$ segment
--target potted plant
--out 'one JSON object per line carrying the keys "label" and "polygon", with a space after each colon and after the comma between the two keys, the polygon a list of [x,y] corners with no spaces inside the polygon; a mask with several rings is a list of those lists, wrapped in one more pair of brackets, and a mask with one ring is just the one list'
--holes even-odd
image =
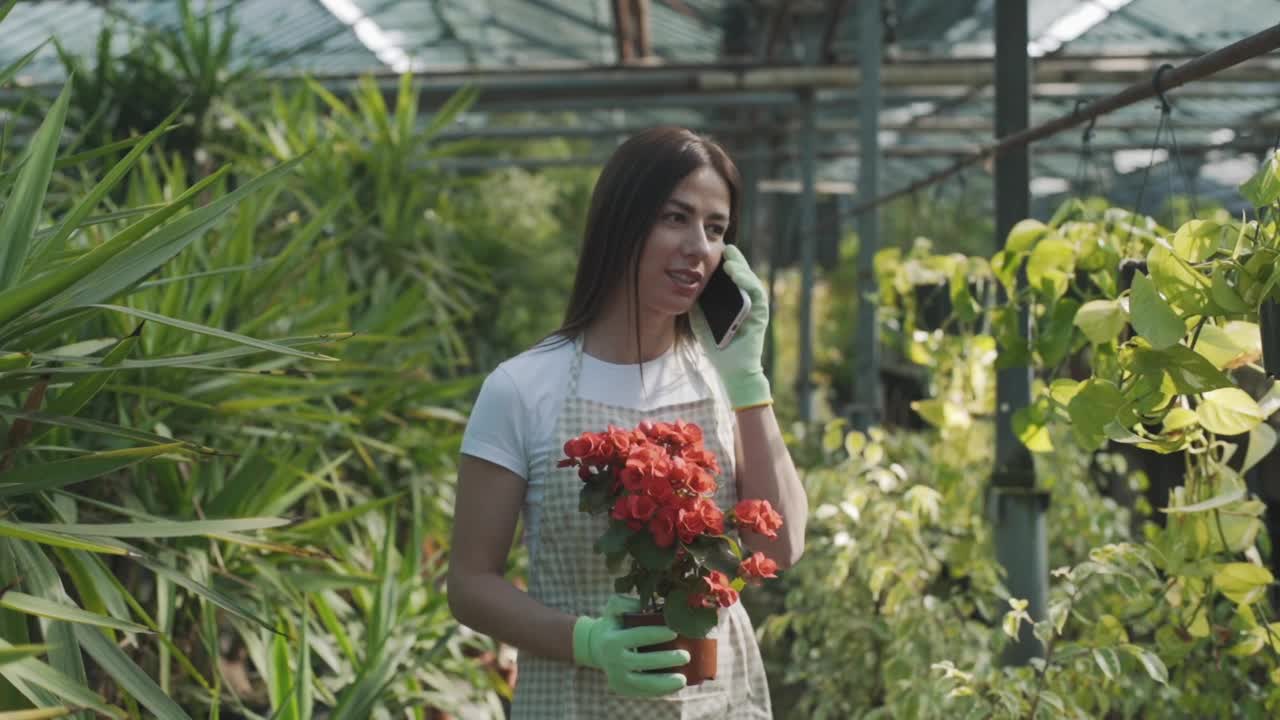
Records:
{"label": "potted plant", "polygon": [[[643,422],[631,430],[610,426],[602,432],[585,432],[566,443],[560,467],[577,467],[582,482],[579,510],[592,514],[609,514],[608,526],[593,547],[605,556],[610,569],[619,573],[614,585],[617,593],[637,592],[644,610],[623,615],[624,627],[664,624],[679,634],[673,642],[646,649],[686,649],[692,661],[680,669],[691,686],[716,676],[716,639],[706,637],[717,623],[719,610],[736,604],[745,585],[776,577],[777,564],[758,551],[745,556],[741,543],[731,532],[745,528],[774,540],[783,520],[767,500],[743,499],[727,512],[713,500],[720,468],[716,456],[704,447],[702,430],[697,424],[680,422]],[[622,565],[631,559],[625,573]]]}

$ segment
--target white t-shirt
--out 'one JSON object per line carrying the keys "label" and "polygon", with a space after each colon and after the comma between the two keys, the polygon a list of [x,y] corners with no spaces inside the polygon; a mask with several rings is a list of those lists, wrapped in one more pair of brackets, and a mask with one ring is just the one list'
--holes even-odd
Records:
{"label": "white t-shirt", "polygon": [[[462,441],[461,452],[497,464],[527,481],[524,507],[526,543],[537,536],[542,493],[548,472],[564,450],[556,443],[556,422],[568,389],[569,375],[575,350],[574,343],[551,339],[500,364],[486,379],[475,402]],[[626,408],[643,410],[702,399],[706,391],[686,371],[687,364],[677,353],[688,352],[676,344],[667,353],[643,365],[643,386],[639,364],[611,364],[584,353],[578,386],[579,397]],[[717,377],[699,348],[690,356],[704,378]],[[726,447],[732,447],[732,429],[728,430]],[[723,393],[718,383],[711,384],[715,393]]]}

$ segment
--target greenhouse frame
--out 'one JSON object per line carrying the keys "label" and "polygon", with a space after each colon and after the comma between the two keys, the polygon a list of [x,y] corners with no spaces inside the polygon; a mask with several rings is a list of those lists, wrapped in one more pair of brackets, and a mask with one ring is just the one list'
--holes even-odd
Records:
{"label": "greenhouse frame", "polygon": [[[608,555],[620,594],[670,595],[643,574],[673,563],[685,571],[663,622],[687,636],[725,622],[682,582],[741,594],[773,717],[1275,717],[1280,709],[1280,290],[1280,4],[1275,0],[342,0],[4,0],[0,8],[0,532],[0,718],[465,718],[562,716],[517,691],[543,682],[532,645],[464,620],[449,590],[473,413],[501,364],[569,326],[591,255],[588,216],[618,148],[653,127],[683,127],[720,144],[737,167],[733,234],[758,283],[764,403],[786,462],[773,503],[785,510],[788,477],[799,492],[797,561],[761,553],[742,510],[657,546],[624,507],[639,485],[604,504],[594,553]],[[620,707],[716,718],[727,712],[621,702],[611,664],[581,656],[576,629],[566,673]],[[540,570],[527,539],[513,543],[498,571],[523,591]],[[582,462],[582,510],[596,512],[590,484],[629,460]],[[751,713],[722,654],[720,684]],[[716,695],[715,677],[670,698]],[[538,528],[524,505],[519,532]]]}

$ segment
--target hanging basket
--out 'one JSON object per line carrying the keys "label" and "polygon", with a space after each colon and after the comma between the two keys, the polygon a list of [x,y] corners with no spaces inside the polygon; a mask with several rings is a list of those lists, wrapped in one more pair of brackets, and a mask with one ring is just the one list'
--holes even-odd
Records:
{"label": "hanging basket", "polygon": [[1280,303],[1275,300],[1267,299],[1260,306],[1260,325],[1264,367],[1269,377],[1280,378]]}

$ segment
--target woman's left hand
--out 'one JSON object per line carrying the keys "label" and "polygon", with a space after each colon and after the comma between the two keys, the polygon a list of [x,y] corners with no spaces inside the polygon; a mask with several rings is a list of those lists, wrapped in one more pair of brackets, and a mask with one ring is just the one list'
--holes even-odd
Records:
{"label": "woman's left hand", "polygon": [[735,410],[769,404],[772,400],[770,384],[763,371],[762,358],[766,331],[769,315],[768,301],[763,284],[751,269],[741,251],[735,245],[727,245],[724,252],[723,267],[729,277],[750,297],[751,305],[748,315],[728,345],[722,349],[717,346],[703,313],[696,304],[690,312],[691,325],[703,348],[720,375]]}

